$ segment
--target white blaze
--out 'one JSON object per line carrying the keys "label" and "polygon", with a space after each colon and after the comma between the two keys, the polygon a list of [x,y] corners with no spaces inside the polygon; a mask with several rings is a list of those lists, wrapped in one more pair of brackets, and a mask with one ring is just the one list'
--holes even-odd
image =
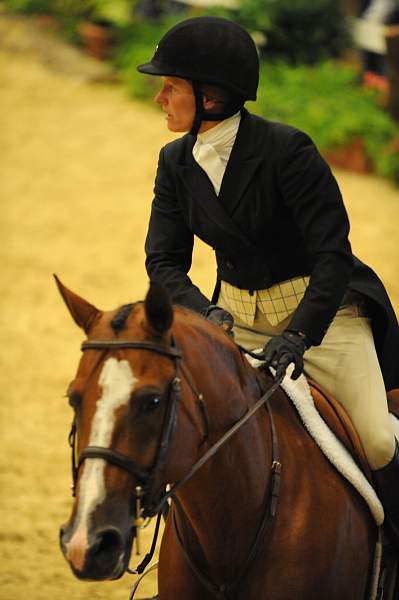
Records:
{"label": "white blaze", "polygon": [[[103,392],[96,405],[96,411],[92,421],[89,442],[88,446],[99,446],[109,448],[115,424],[115,411],[128,402],[137,380],[132,372],[128,361],[111,357],[105,362],[98,381]],[[79,502],[77,512],[75,532],[67,545],[67,552],[68,556],[77,568],[82,568],[84,560],[84,554],[87,547],[87,533],[91,514],[95,509],[105,498],[105,490],[104,471],[106,463],[104,459],[87,459],[82,466],[84,470],[79,482]]]}

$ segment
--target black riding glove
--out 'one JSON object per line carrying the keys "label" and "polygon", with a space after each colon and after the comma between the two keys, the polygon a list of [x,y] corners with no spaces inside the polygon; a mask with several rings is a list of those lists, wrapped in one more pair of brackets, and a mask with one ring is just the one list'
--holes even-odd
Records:
{"label": "black riding glove", "polygon": [[201,312],[206,318],[224,329],[230,337],[234,337],[233,329],[234,323],[234,319],[232,315],[227,311],[215,305],[210,305],[205,309]]}
{"label": "black riding glove", "polygon": [[294,363],[295,367],[291,377],[294,380],[300,376],[304,368],[304,364],[303,357],[304,353],[311,345],[303,334],[292,331],[285,331],[280,335],[276,336],[267,342],[264,348],[264,357],[266,366],[272,366],[276,371],[275,378],[276,380],[285,375],[287,367],[290,363]]}

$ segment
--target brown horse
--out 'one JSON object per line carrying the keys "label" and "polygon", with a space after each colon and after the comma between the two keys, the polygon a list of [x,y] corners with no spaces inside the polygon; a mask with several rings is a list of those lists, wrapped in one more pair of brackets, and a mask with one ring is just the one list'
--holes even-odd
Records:
{"label": "brown horse", "polygon": [[[78,444],[75,476],[76,498],[70,520],[61,530],[61,548],[75,575],[83,579],[112,579],[120,577],[128,567],[133,534],[136,485],[143,489],[143,514],[152,515],[165,503],[165,485],[172,484],[172,502],[165,528],[159,559],[159,599],[164,600],[266,600],[363,600],[367,597],[377,531],[365,503],[346,481],[331,467],[304,429],[281,387],[270,393],[268,411],[260,407],[216,452],[208,449],[257,404],[266,388],[272,388],[273,380],[252,368],[231,339],[219,328],[192,311],[171,305],[164,291],[152,284],[145,300],[108,313],[99,310],[58,283],[59,289],[74,319],[88,336],[76,376],[67,393],[74,409]],[[198,463],[208,452],[210,460]],[[282,486],[278,492],[280,465]]]}

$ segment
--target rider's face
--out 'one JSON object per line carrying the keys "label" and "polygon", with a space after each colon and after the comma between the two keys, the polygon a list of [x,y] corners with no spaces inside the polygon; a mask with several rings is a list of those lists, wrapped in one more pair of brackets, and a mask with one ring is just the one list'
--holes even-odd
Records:
{"label": "rider's face", "polygon": [[167,76],[162,78],[163,82],[162,88],[155,98],[155,102],[161,105],[162,109],[167,115],[167,125],[169,130],[176,132],[186,132],[191,130],[195,114],[195,100],[191,82],[180,78]]}

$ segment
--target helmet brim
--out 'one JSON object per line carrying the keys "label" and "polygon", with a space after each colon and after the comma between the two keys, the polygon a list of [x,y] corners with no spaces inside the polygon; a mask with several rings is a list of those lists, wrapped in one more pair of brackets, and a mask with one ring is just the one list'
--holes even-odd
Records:
{"label": "helmet brim", "polygon": [[142,73],[157,76],[172,76],[176,73],[174,69],[169,69],[163,65],[157,65],[152,62],[148,62],[137,66],[137,70]]}

